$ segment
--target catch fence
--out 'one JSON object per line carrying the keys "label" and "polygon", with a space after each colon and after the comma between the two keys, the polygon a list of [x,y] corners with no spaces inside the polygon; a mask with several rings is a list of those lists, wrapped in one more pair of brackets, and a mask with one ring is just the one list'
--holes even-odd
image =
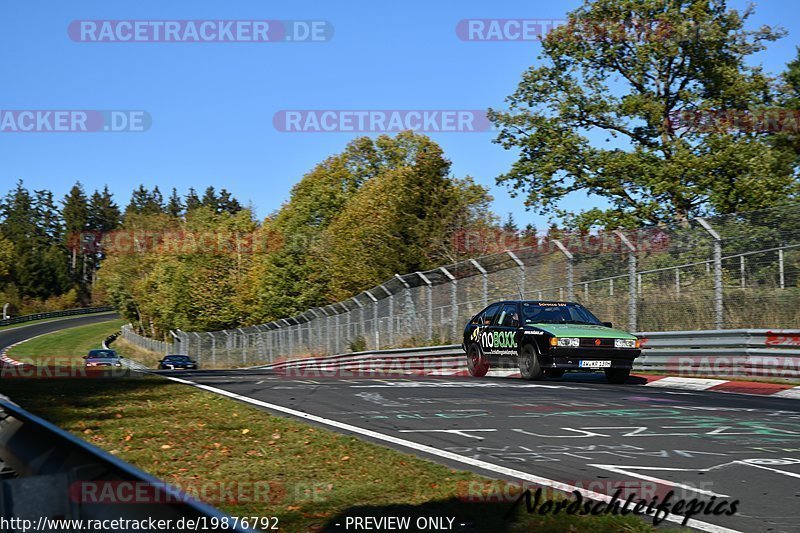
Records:
{"label": "catch fence", "polygon": [[[584,234],[551,232],[547,238],[528,238],[511,232],[478,232],[459,234],[453,244],[461,251],[497,251],[426,271],[398,275],[349,299],[269,323],[215,332],[173,332],[175,352],[191,355],[209,367],[234,367],[269,363],[281,359],[379,349],[460,342],[460,334],[469,318],[493,300],[510,299],[577,301],[603,320],[632,331],[715,330],[737,328],[797,328],[800,323],[800,205],[790,205],[758,211],[694,219],[673,226]],[[122,333],[128,341],[139,343],[131,334]]]}

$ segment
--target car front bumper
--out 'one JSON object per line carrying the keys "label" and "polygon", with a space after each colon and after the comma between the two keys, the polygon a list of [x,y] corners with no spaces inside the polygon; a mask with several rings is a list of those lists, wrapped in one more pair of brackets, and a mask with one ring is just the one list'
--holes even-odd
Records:
{"label": "car front bumper", "polygon": [[611,366],[606,368],[615,368],[628,369],[632,368],[633,362],[642,352],[637,349],[616,349],[583,347],[577,348],[554,347],[541,357],[541,364],[543,368],[553,368],[567,370],[580,370],[587,371],[602,370],[603,368],[580,367],[580,361],[611,361]]}

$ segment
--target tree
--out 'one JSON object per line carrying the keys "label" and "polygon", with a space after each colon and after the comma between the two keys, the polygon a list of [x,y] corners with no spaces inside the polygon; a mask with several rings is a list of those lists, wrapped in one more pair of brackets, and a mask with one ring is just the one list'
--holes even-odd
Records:
{"label": "tree", "polygon": [[520,230],[517,225],[512,212],[507,213],[507,218],[502,227],[503,231],[510,233],[516,233]]}
{"label": "tree", "polygon": [[[65,242],[69,249],[71,256],[71,272],[73,279],[76,283],[82,283],[87,272],[87,266],[83,243],[83,234],[88,229],[89,215],[89,205],[84,189],[80,182],[76,183],[62,201],[62,214],[64,222]],[[82,267],[78,268],[78,257],[80,253]]]}
{"label": "tree", "polygon": [[183,205],[179,196],[178,196],[176,188],[173,187],[166,208],[166,213],[171,216],[176,218],[180,217],[183,211]]}
{"label": "tree", "polygon": [[220,191],[217,204],[218,212],[226,212],[230,214],[235,214],[242,210],[242,206],[238,200],[232,196],[230,192],[223,188]]}
{"label": "tree", "polygon": [[454,228],[462,226],[464,217],[476,206],[488,205],[486,190],[469,180],[455,180],[449,176],[450,162],[436,143],[424,136],[405,133],[398,136],[397,145],[401,151],[409,150],[395,161],[399,164],[386,167],[362,185],[327,228],[317,252],[324,257],[329,301],[342,300],[389,279],[395,274],[431,269],[447,261],[441,251],[449,246]]}
{"label": "tree", "polygon": [[792,125],[785,131],[777,132],[772,140],[776,148],[786,150],[795,154],[794,167],[800,166],[800,132],[797,128],[798,122],[797,118],[800,113],[800,48],[798,48],[796,58],[788,63],[786,71],[781,74],[780,95],[780,103],[787,113],[787,123]]}
{"label": "tree", "polygon": [[94,191],[89,201],[88,220],[88,225],[91,230],[102,232],[107,232],[117,229],[121,223],[121,214],[120,210],[107,186],[104,186],[102,192]]}
{"label": "tree", "polygon": [[163,202],[163,198],[157,186],[151,192],[141,184],[138,188],[133,191],[130,203],[126,206],[125,214],[126,218],[129,214],[150,215],[157,214],[165,212],[165,207]]}
{"label": "tree", "polygon": [[214,213],[218,212],[219,206],[219,199],[213,186],[208,186],[205,191],[203,197],[201,201],[201,205],[210,208]]}
{"label": "tree", "polygon": [[188,192],[185,198],[185,208],[187,213],[201,206],[201,202],[194,188],[190,187]]}
{"label": "tree", "polygon": [[509,112],[490,111],[489,117],[501,129],[496,141],[507,149],[520,150],[519,159],[497,181],[527,195],[526,205],[540,213],[551,212],[570,219],[573,214],[556,208],[564,197],[577,191],[603,197],[611,207],[590,209],[572,218],[571,225],[586,228],[596,224],[610,227],[685,222],[690,216],[759,208],[796,193],[797,187],[785,152],[768,144],[765,132],[683,127],[674,117],[698,117],[724,110],[750,110],[774,103],[772,82],[759,67],[748,66],[749,57],[782,34],[766,25],[752,32],[743,28],[752,13],[727,9],[724,0],[595,0],[568,14],[568,23],[549,33],[542,43],[544,66],[529,68],[515,93],[508,98]]}

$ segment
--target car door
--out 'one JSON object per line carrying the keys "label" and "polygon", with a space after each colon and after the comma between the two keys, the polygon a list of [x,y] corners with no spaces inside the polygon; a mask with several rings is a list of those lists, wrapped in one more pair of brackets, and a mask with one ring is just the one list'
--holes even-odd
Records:
{"label": "car door", "polygon": [[518,306],[516,302],[511,302],[502,304],[502,307],[495,317],[492,332],[493,336],[492,343],[494,345],[493,354],[512,357],[517,355],[518,347],[517,343],[518,331],[520,324]]}
{"label": "car door", "polygon": [[494,322],[502,306],[502,303],[495,303],[486,308],[482,315],[481,319],[482,323],[477,328],[475,333],[478,339],[478,341],[484,354],[493,354],[493,337],[492,332],[494,328]]}

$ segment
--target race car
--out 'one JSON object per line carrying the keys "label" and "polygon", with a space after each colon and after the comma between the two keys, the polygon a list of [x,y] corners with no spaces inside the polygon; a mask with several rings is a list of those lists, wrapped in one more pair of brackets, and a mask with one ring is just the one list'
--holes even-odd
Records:
{"label": "race car", "polygon": [[636,336],[622,330],[613,328],[611,323],[601,321],[580,304],[571,302],[539,301],[501,301],[490,305],[472,317],[464,330],[462,347],[466,353],[469,373],[475,377],[485,376],[490,367],[518,367],[523,379],[534,380],[544,377],[561,378],[566,371],[604,371],[609,383],[621,384],[628,380],[634,359],[641,354],[640,342]]}

